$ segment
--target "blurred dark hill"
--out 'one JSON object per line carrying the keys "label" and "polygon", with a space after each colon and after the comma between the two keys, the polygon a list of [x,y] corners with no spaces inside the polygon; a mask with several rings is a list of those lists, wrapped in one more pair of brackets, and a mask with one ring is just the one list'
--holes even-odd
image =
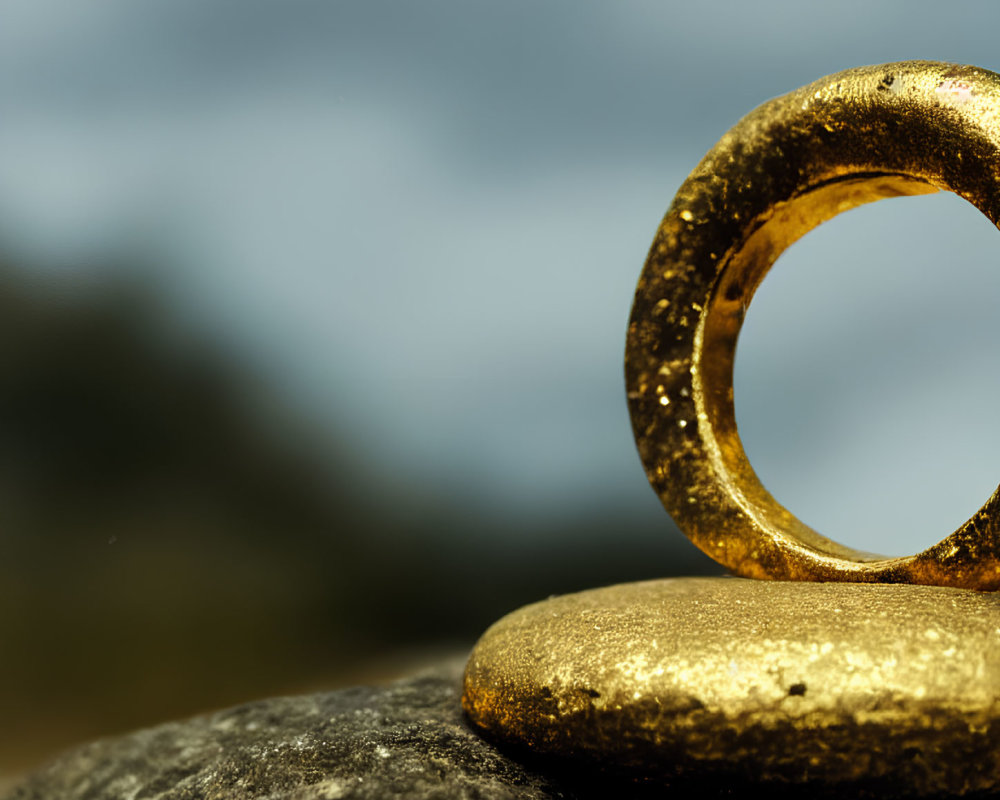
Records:
{"label": "blurred dark hill", "polygon": [[317,433],[278,394],[205,342],[185,342],[152,288],[110,275],[84,291],[53,291],[9,267],[0,273],[0,692],[0,777],[74,741],[265,695],[366,678],[366,666],[414,649],[450,644],[466,648],[492,620],[520,605],[548,595],[621,581],[715,570],[663,520],[654,529],[631,509],[582,507],[511,536],[510,523],[465,504],[442,486],[432,498],[388,482],[349,445]]}

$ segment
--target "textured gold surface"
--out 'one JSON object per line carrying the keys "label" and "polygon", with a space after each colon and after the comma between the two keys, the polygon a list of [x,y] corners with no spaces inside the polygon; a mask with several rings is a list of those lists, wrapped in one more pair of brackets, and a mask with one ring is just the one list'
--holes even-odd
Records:
{"label": "textured gold surface", "polygon": [[736,578],[689,578],[622,585],[556,598],[515,611],[492,626],[477,644],[467,665],[463,703],[471,719],[489,733],[534,751],[663,781],[688,778],[744,784],[759,781],[874,790],[884,796],[991,789],[1000,784],[1000,599],[996,595],[936,587],[748,581]]}
{"label": "textured gold surface", "polygon": [[629,330],[626,357],[626,384],[634,431],[648,478],[675,522],[707,554],[741,575],[758,578],[904,582],[984,589],[1000,588],[1000,496],[995,492],[971,519],[937,545],[913,557],[887,558],[843,547],[802,524],[766,491],[750,466],[737,433],[733,410],[732,371],[737,337],[749,300],[772,263],[789,244],[836,213],[881,198],[950,190],[972,202],[995,224],[1000,218],[1000,76],[979,68],[929,62],[907,62],[845,71],[768,102],[740,121],[704,158],[678,192],[657,233],[637,289]]}

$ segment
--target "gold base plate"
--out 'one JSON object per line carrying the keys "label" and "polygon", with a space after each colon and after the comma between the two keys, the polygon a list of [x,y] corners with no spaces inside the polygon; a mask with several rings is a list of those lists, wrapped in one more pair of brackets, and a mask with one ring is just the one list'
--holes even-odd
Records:
{"label": "gold base plate", "polygon": [[769,582],[730,578],[684,578],[620,585],[555,598],[520,609],[496,622],[477,643],[466,668],[463,703],[472,722],[493,738],[536,752],[654,781],[731,778],[739,782],[877,787],[883,795],[957,793],[1000,787],[1000,597],[959,589],[911,585]]}

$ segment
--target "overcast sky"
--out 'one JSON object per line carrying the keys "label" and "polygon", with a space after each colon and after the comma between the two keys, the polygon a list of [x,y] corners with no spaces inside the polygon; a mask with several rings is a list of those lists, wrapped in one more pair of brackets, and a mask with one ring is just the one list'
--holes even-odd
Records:
{"label": "overcast sky", "polygon": [[[635,455],[622,389],[622,350],[631,294],[657,224],[684,176],[730,125],[760,102],[844,67],[914,58],[960,61],[1000,70],[996,4],[877,3],[441,2],[50,2],[8,2],[0,30],[0,241],[57,282],[105,253],[138,252],[190,329],[216,337],[253,362],[318,423],[349,432],[396,479],[453,487],[515,517],[602,502],[628,502],[661,514]],[[747,451],[768,488],[805,521],[839,540],[880,552],[905,553],[939,540],[972,513],[1000,481],[1000,430],[995,399],[1000,391],[1000,241],[989,223],[953,197],[889,201],[851,213],[807,237],[781,260],[751,308],[737,363],[737,410]]]}

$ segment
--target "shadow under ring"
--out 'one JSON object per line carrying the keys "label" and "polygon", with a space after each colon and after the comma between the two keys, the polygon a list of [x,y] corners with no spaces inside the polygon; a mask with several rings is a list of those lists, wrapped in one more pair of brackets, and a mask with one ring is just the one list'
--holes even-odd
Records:
{"label": "shadow under ring", "polygon": [[634,433],[647,476],[669,514],[700,549],[741,576],[787,580],[898,582],[993,590],[1000,588],[1000,488],[969,520],[942,541],[919,554],[891,559],[840,545],[805,525],[770,495],[752,469],[737,433],[733,399],[733,365],[738,335],[752,295],[778,256],[803,234],[842,211],[883,198],[948,190],[970,201],[996,225],[1000,219],[1000,75],[979,68],[932,62],[904,62],[843,71],[764,104],[734,126],[703,159],[679,190],[656,235],[637,288],[628,331],[625,365],[627,394]]}

